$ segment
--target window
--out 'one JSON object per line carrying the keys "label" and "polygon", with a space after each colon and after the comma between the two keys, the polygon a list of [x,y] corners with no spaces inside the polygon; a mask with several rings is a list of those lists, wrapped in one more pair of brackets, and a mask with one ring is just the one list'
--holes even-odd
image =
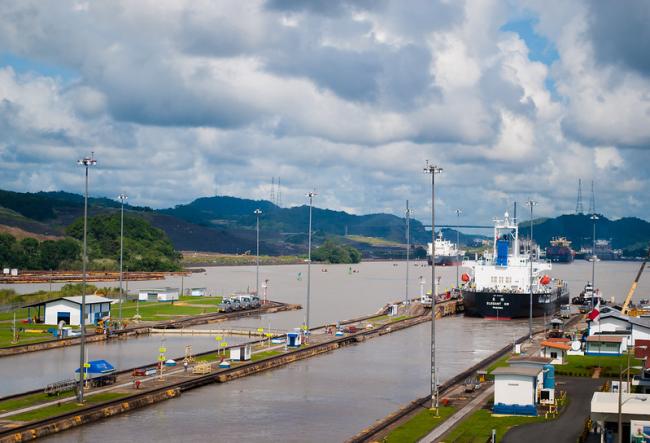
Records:
{"label": "window", "polygon": [[557,359],[558,356],[556,351],[552,351],[551,354],[551,358],[553,359]]}

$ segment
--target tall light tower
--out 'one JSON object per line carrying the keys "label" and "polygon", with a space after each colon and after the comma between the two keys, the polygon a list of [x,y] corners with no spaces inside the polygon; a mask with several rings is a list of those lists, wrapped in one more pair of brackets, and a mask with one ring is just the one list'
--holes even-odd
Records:
{"label": "tall light tower", "polygon": [[529,339],[532,340],[532,328],[533,306],[533,208],[538,204],[530,198],[526,203],[530,208],[530,225],[529,248],[530,276],[530,289],[529,312]]}
{"label": "tall light tower", "polygon": [[254,212],[256,216],[256,296],[259,297],[259,254],[260,224],[259,225],[260,220],[260,216],[262,213],[261,209],[257,208]]}
{"label": "tall light tower", "polygon": [[122,322],[122,315],[123,293],[123,254],[124,214],[124,204],[128,197],[123,193],[118,196],[118,198],[121,202],[121,211],[120,234],[120,256],[119,279],[119,298],[120,296],[119,305],[119,323],[121,328]]}
{"label": "tall light tower", "polygon": [[306,314],[305,326],[307,335],[310,328],[310,275],[311,265],[312,223],[312,216],[313,198],[317,195],[314,191],[307,193],[307,197],[309,197],[309,220],[308,243],[308,261],[307,284]]}
{"label": "tall light tower", "polygon": [[459,266],[460,262],[459,257],[459,233],[460,217],[462,213],[462,209],[457,209],[455,210],[457,217],[457,225],[458,225],[456,229],[457,234],[456,251],[457,251],[456,256],[456,287],[459,288]]}
{"label": "tall light tower", "polygon": [[596,214],[592,214],[590,218],[593,222],[592,247],[592,255],[591,259],[592,263],[592,288],[591,307],[592,311],[594,307],[594,300],[596,288],[595,283],[595,265],[597,258],[595,246],[596,244],[596,223],[599,218]]}
{"label": "tall light tower", "polygon": [[406,251],[406,271],[405,294],[405,305],[408,305],[410,303],[409,294],[409,276],[410,254],[410,217],[411,211],[409,208],[409,201],[406,199],[405,223],[406,221],[406,240],[407,244]]}
{"label": "tall light tower", "polygon": [[435,314],[436,294],[435,287],[436,283],[435,270],[435,175],[442,172],[442,168],[431,164],[427,159],[424,172],[431,175],[431,199],[432,213],[431,217],[432,237],[432,268],[431,291],[432,295],[431,308],[431,400],[432,402],[431,407],[437,411],[438,407],[438,389],[437,384],[436,361],[435,326]]}
{"label": "tall light tower", "polygon": [[85,170],[85,183],[84,206],[83,250],[82,255],[82,299],[80,321],[81,336],[80,337],[80,350],[79,381],[77,397],[79,403],[83,403],[84,397],[85,359],[85,336],[86,296],[86,283],[87,277],[86,273],[87,263],[87,229],[88,207],[88,183],[89,167],[98,164],[94,157],[94,151],[90,157],[85,157],[77,162],[78,164],[84,166]]}

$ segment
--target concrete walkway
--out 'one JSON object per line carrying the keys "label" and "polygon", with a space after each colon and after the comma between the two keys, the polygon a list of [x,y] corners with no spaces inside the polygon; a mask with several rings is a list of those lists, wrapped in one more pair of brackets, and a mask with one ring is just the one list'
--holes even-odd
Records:
{"label": "concrete walkway", "polygon": [[494,393],[494,385],[490,385],[489,387],[461,409],[455,413],[440,425],[422,439],[421,438],[420,443],[432,443],[437,442],[446,433],[460,422],[463,418],[485,403],[488,398]]}

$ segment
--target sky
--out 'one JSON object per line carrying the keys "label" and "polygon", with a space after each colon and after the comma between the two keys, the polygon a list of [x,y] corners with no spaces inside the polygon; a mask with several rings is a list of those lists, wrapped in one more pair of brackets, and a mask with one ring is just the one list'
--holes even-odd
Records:
{"label": "sky", "polygon": [[99,164],[90,171],[90,195],[113,197],[124,191],[132,204],[162,208],[217,194],[268,200],[272,177],[280,177],[283,206],[306,204],[306,192],[316,190],[315,205],[359,214],[381,212],[403,215],[407,198],[416,219],[430,219],[431,178],[423,173],[426,160],[444,169],[436,178],[436,218],[442,223],[456,222],[456,209],[462,209],[461,222],[487,224],[517,202],[536,200],[535,217],[575,212],[578,182],[582,178],[584,207],[588,211],[592,179],[595,183],[596,211],[612,218],[635,216],[650,220],[650,30],[650,3],[644,0],[604,1],[525,0],[519,1],[461,0],[246,0],[150,0],[132,1],[0,0],[0,188],[24,192],[59,190],[83,193],[83,172],[75,161],[93,152]]}

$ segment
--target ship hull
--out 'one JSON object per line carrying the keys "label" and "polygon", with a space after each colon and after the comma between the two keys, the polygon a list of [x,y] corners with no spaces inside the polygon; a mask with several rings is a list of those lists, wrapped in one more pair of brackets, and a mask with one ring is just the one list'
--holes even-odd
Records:
{"label": "ship hull", "polygon": [[[460,256],[454,256],[436,256],[436,266],[460,266],[462,261]],[[428,264],[432,266],[432,261],[431,256],[428,256]]]}
{"label": "ship hull", "polygon": [[[529,317],[530,295],[526,293],[512,293],[504,292],[463,290],[462,292],[465,315],[477,317],[491,318],[503,320]],[[533,316],[553,315],[559,311],[561,305],[569,303],[569,292],[564,288],[557,288],[552,291],[540,294],[533,294]]]}

